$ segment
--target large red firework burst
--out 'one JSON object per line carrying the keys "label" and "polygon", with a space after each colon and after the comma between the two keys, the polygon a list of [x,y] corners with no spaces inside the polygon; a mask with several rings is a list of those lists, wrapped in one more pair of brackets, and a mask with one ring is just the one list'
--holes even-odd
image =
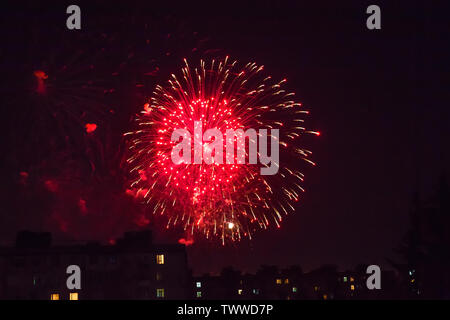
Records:
{"label": "large red firework burst", "polygon": [[[201,233],[208,238],[220,238],[223,244],[228,240],[234,241],[246,237],[251,238],[255,231],[273,224],[279,227],[284,215],[294,211],[293,202],[298,201],[304,179],[299,158],[314,166],[309,157],[312,152],[300,146],[300,139],[303,134],[320,134],[305,129],[303,116],[308,113],[294,98],[294,93],[283,90],[284,80],[276,82],[264,73],[263,67],[251,62],[239,69],[236,61],[232,62],[227,58],[221,61],[213,60],[208,64],[202,60],[198,68],[191,68],[185,59],[181,79],[173,74],[167,86],[157,86],[151,98],[136,119],[136,131],[125,133],[129,138],[130,154],[127,160],[132,178],[129,191],[149,207],[149,213],[167,216],[167,227],[180,225],[192,235]],[[170,157],[175,143],[170,139],[174,130],[182,128],[194,134],[194,121],[200,121],[204,129],[216,128],[225,134],[226,129],[279,129],[280,165],[277,175],[260,175],[260,164],[231,164],[181,163],[175,164]],[[203,148],[209,147],[204,143]]]}

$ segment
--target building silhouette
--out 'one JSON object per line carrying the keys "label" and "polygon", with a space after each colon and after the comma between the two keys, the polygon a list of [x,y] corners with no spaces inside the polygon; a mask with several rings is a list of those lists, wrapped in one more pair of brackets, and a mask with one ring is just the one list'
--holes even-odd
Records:
{"label": "building silhouette", "polygon": [[193,277],[190,290],[192,299],[203,300],[332,300],[336,299],[341,300],[363,299],[367,300],[386,299],[402,299],[401,279],[395,271],[391,270],[381,271],[382,289],[371,290],[367,288],[366,281],[369,276],[366,272],[367,266],[361,265],[354,269],[339,273],[336,266],[330,265],[326,265],[304,274],[299,266],[293,266],[289,268],[280,270],[275,266],[263,266],[254,274],[243,274],[229,267],[223,269],[220,275],[205,275]]}
{"label": "building silhouette", "polygon": [[[113,244],[107,245],[92,243],[58,246],[52,244],[51,233],[36,233],[25,231],[17,235],[15,246],[0,248],[0,299],[65,300],[127,299],[140,300],[171,299],[212,300],[305,300],[400,299],[406,298],[408,284],[403,281],[402,274],[393,270],[381,270],[381,290],[368,290],[366,283],[368,277],[366,265],[358,265],[354,270],[338,271],[336,265],[324,265],[305,274],[299,265],[281,269],[275,266],[264,265],[254,274],[243,273],[230,267],[225,267],[219,275],[206,274],[199,276],[193,276],[188,266],[185,246],[180,244],[153,244],[151,231],[127,232]],[[81,289],[68,289],[66,282],[69,276],[66,269],[72,265],[79,266],[81,271]]]}
{"label": "building silhouette", "polygon": [[[189,276],[185,247],[179,244],[161,245],[153,244],[150,230],[141,232],[128,232],[113,245],[103,245],[96,243],[91,243],[80,245],[52,246],[50,233],[20,232],[17,236],[15,247],[0,248],[0,299],[52,299],[56,300],[101,299],[183,299],[188,298],[187,291]],[[78,265],[81,270],[81,290],[69,290],[66,284],[67,278],[71,275],[66,273],[66,268],[71,265]]]}

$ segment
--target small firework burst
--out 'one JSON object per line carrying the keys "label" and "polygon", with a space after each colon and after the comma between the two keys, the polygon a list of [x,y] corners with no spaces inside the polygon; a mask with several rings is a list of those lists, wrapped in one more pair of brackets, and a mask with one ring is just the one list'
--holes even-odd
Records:
{"label": "small firework burst", "polygon": [[[28,221],[30,225],[78,239],[108,239],[132,228],[149,226],[150,220],[141,214],[144,208],[137,205],[125,192],[124,174],[121,170],[123,129],[134,110],[120,108],[124,101],[140,101],[142,93],[153,87],[155,76],[175,57],[180,59],[188,51],[201,52],[206,44],[201,36],[185,25],[182,20],[159,16],[149,20],[147,14],[105,16],[86,21],[90,26],[86,32],[68,32],[64,23],[56,27],[53,19],[48,19],[47,14],[43,12],[32,19],[21,19],[21,28],[11,28],[11,36],[4,39],[2,76],[8,83],[0,88],[8,116],[2,118],[7,153],[2,166],[8,175],[4,181],[5,189],[2,193],[2,203],[9,208],[3,211],[16,212],[10,219],[10,225],[23,227],[23,221]],[[18,18],[14,14],[4,25],[14,25]]]}

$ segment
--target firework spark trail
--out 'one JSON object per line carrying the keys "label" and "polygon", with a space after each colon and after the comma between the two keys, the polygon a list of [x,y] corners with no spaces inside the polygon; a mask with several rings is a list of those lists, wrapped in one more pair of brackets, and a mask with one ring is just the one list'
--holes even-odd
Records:
{"label": "firework spark trail", "polygon": [[[191,234],[201,233],[208,238],[220,237],[223,245],[227,240],[235,241],[247,236],[251,239],[253,233],[260,228],[265,229],[272,223],[279,227],[284,215],[294,210],[293,202],[299,201],[304,175],[297,169],[298,165],[289,166],[293,159],[303,159],[309,164],[315,165],[309,158],[312,152],[299,146],[299,138],[304,134],[320,134],[304,128],[302,116],[308,113],[294,98],[294,93],[285,91],[282,87],[286,80],[273,82],[270,76],[264,76],[264,67],[249,63],[239,71],[236,61],[230,62],[228,57],[220,61],[212,60],[209,65],[202,60],[198,68],[191,68],[185,59],[181,78],[172,74],[167,86],[157,86],[150,101],[144,105],[144,109],[136,118],[136,130],[125,134],[129,139],[129,156],[127,160],[132,178],[130,187],[149,208],[149,213],[167,216],[167,227],[180,225]],[[265,176],[260,174],[260,165],[250,164],[201,164],[172,163],[171,152],[176,143],[170,140],[173,130],[183,128],[194,134],[194,121],[200,121],[204,129],[217,128],[223,133],[228,129],[280,129],[280,147],[281,165],[277,175]],[[234,161],[242,150],[235,146]],[[208,148],[208,144],[202,144],[203,152]],[[246,158],[250,157],[248,151],[244,150]]]}

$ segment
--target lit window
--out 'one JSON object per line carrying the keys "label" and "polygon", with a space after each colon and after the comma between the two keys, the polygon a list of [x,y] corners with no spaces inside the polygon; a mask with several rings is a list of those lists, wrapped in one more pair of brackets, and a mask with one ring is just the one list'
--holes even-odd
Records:
{"label": "lit window", "polygon": [[282,282],[282,280],[280,279],[276,279],[276,284],[281,284]]}
{"label": "lit window", "polygon": [[164,298],[164,289],[162,288],[158,288],[160,289],[156,289],[156,294],[157,298]]}
{"label": "lit window", "polygon": [[241,295],[243,290],[242,289],[238,289],[238,294]]}
{"label": "lit window", "polygon": [[343,282],[347,282],[347,277],[345,275],[343,278]]}
{"label": "lit window", "polygon": [[51,294],[51,300],[59,300],[59,294],[55,293],[53,294]]}
{"label": "lit window", "polygon": [[196,286],[197,288],[201,288],[201,282],[196,282]]}
{"label": "lit window", "polygon": [[70,293],[70,297],[69,295],[70,300],[78,300],[78,293],[76,292],[72,293]]}
{"label": "lit window", "polygon": [[350,282],[354,282],[354,278],[352,277],[350,277]]}
{"label": "lit window", "polygon": [[323,294],[323,300],[327,300],[328,299],[328,295],[327,294]]}
{"label": "lit window", "polygon": [[258,295],[259,293],[259,289],[253,289],[253,294]]}
{"label": "lit window", "polygon": [[289,279],[285,279],[284,283],[287,284],[289,284]]}
{"label": "lit window", "polygon": [[320,287],[318,286],[314,286],[314,291],[318,292],[316,291],[318,291]]}
{"label": "lit window", "polygon": [[355,290],[355,286],[353,285],[351,285],[350,288],[352,291]]}
{"label": "lit window", "polygon": [[196,297],[199,298],[203,297],[202,296],[202,292],[201,291],[197,291],[196,293]]}
{"label": "lit window", "polygon": [[157,264],[164,264],[164,255],[162,254],[158,254],[156,257]]}
{"label": "lit window", "polygon": [[297,292],[297,287],[292,287],[292,292],[295,293]]}

